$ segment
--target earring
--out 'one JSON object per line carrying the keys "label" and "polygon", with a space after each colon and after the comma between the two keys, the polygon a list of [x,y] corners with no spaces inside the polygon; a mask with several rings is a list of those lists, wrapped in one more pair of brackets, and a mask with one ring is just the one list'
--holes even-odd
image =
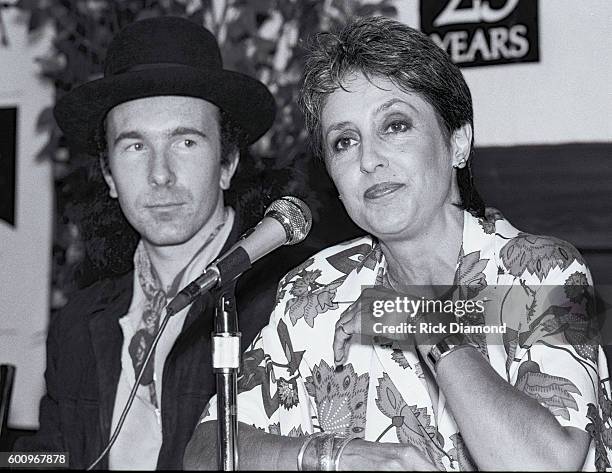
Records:
{"label": "earring", "polygon": [[467,160],[465,158],[461,158],[453,167],[457,169],[461,169],[465,167],[466,165]]}

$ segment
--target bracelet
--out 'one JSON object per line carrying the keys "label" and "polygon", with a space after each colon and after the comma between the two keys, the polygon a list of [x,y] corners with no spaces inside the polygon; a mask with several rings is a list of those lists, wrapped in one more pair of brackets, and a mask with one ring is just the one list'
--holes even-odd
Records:
{"label": "bracelet", "polygon": [[332,433],[324,436],[317,442],[318,451],[319,471],[333,471],[332,453],[333,451],[336,435],[337,434]]}
{"label": "bracelet", "polygon": [[464,344],[466,345],[459,345],[451,347],[449,350],[441,354],[436,363],[435,368],[437,369],[439,362],[449,354],[461,350],[459,349],[468,348],[472,348],[476,349],[477,348],[473,345],[469,344]]}
{"label": "bracelet", "polygon": [[303,471],[303,458],[306,450],[309,444],[316,438],[324,435],[324,432],[318,432],[312,434],[306,438],[299,451],[297,458],[297,467],[298,471]]}
{"label": "bracelet", "polygon": [[450,353],[462,348],[470,347],[474,347],[474,345],[469,343],[467,337],[463,336],[458,336],[453,334],[446,337],[433,346],[427,354],[427,358],[430,362],[435,372],[439,361]]}
{"label": "bracelet", "polygon": [[353,440],[359,438],[355,436],[347,436],[339,433],[317,432],[307,437],[301,446],[297,458],[297,467],[298,471],[304,471],[304,456],[309,447],[314,442],[315,453],[317,464],[315,465],[311,464],[309,469],[316,469],[322,471],[337,471],[339,467],[340,458],[347,445]]}
{"label": "bracelet", "polygon": [[338,468],[340,457],[348,443],[356,438],[355,436],[348,436],[338,433],[319,432],[309,435],[300,448],[297,458],[297,467],[298,471],[304,471],[304,457],[309,447],[314,444],[316,461],[316,465],[311,464],[306,466],[307,469],[314,469],[322,471],[336,471]]}
{"label": "bracelet", "polygon": [[333,462],[334,467],[333,470],[335,471],[339,471],[339,462],[342,454],[347,445],[353,440],[357,439],[358,438],[354,436],[351,436],[347,437],[343,437],[336,452],[334,455]]}

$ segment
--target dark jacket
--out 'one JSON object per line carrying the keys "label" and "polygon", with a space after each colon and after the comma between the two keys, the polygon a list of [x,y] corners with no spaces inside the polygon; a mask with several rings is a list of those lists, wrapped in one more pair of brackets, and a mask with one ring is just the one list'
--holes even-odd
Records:
{"label": "dark jacket", "polygon": [[[40,429],[35,436],[18,439],[14,451],[69,451],[71,468],[85,469],[99,455],[109,439],[116,391],[121,369],[121,354],[123,338],[118,319],[127,313],[132,297],[133,271],[119,277],[103,280],[81,291],[51,320],[47,342],[46,394],[40,404]],[[214,301],[212,296],[206,294],[191,305],[184,326],[164,364],[162,403],[161,407],[163,440],[158,459],[157,469],[181,469],[184,449],[207,402],[215,392],[215,380],[211,365],[211,332],[213,328]],[[282,275],[298,261],[292,248],[285,247],[254,264],[253,268],[241,277],[236,288],[236,298],[244,349],[267,322],[274,304],[277,284]],[[239,237],[236,224],[222,252],[226,251]],[[107,469],[108,462],[106,457],[97,467]]]}

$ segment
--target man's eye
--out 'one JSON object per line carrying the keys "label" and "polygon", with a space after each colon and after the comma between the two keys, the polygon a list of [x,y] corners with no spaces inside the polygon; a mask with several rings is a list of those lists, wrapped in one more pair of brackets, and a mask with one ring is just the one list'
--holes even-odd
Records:
{"label": "man's eye", "polygon": [[388,125],[386,129],[386,133],[401,133],[406,131],[409,129],[408,124],[402,121],[394,121]]}
{"label": "man's eye", "polygon": [[357,144],[357,140],[353,138],[348,137],[344,137],[337,140],[333,148],[337,151],[341,151],[345,150],[354,145]]}
{"label": "man's eye", "polygon": [[186,138],[182,139],[175,144],[180,148],[186,148],[188,149],[197,146],[197,142],[195,140]]}

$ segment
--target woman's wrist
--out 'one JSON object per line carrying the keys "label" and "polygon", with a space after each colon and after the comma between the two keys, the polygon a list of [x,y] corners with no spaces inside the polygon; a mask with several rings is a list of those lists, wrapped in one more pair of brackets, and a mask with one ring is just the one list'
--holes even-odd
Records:
{"label": "woman's wrist", "polygon": [[[457,318],[453,313],[439,312],[433,312],[429,313],[423,313],[414,319],[407,322],[414,324],[414,340],[417,347],[430,347],[435,345],[446,338],[450,335],[453,324],[457,322]],[[426,357],[426,352],[421,354]]]}
{"label": "woman's wrist", "polygon": [[317,432],[307,437],[299,451],[297,458],[297,467],[298,471],[307,470],[332,471],[338,470],[341,457],[345,449],[351,441],[356,439],[356,437],[344,435],[336,433]]}
{"label": "woman's wrist", "polygon": [[442,359],[452,355],[456,351],[462,349],[471,347],[476,348],[464,334],[449,334],[437,340],[435,344],[427,345],[419,345],[417,348],[423,359],[431,370],[434,375],[437,373],[438,365]]}

